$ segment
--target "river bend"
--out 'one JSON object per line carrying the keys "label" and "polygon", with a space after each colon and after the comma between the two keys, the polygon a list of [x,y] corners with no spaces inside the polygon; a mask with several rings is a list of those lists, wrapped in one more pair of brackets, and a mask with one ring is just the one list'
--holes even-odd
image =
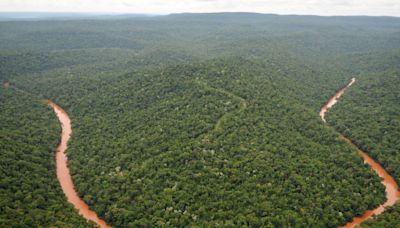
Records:
{"label": "river bend", "polygon": [[[342,135],[339,136],[351,146],[351,147],[355,148],[358,154],[363,157],[365,163],[369,164],[374,171],[382,178],[382,183],[386,189],[386,195],[387,199],[386,202],[374,209],[366,211],[363,215],[356,217],[350,222],[343,226],[345,228],[352,228],[356,226],[369,219],[375,215],[378,215],[384,212],[386,206],[393,206],[396,202],[400,200],[400,193],[398,189],[398,185],[392,176],[378,163],[371,158],[368,154],[361,150],[349,139]],[[356,82],[356,78],[352,78],[351,82],[345,87],[338,92],[330,99],[326,105],[324,105],[320,112],[320,117],[322,121],[326,123],[325,114],[331,107],[335,105],[340,97]]]}

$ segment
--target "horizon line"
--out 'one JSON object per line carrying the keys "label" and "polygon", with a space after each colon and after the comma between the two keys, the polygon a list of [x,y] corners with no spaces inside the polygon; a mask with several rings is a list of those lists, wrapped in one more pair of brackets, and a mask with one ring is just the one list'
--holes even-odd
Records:
{"label": "horizon line", "polygon": [[330,15],[318,14],[298,14],[294,13],[290,14],[272,13],[261,12],[241,11],[226,11],[204,12],[177,12],[161,13],[131,12],[109,11],[1,11],[0,9],[0,14],[38,14],[42,13],[49,14],[71,14],[104,15],[114,16],[121,15],[131,15],[164,16],[180,14],[230,14],[228,13],[235,14],[243,13],[252,14],[268,15],[285,16],[305,16],[328,17],[389,17],[400,18],[400,16],[388,15],[378,15],[356,14],[334,14]]}

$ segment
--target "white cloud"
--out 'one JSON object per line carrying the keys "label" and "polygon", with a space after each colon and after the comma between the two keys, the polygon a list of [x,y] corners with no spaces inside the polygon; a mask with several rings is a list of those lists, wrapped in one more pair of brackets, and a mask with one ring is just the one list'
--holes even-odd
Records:
{"label": "white cloud", "polygon": [[0,0],[0,11],[40,11],[63,12],[103,12],[158,13],[197,12],[234,12],[238,11],[245,12],[275,13],[282,14],[306,14],[329,15],[383,15],[400,16],[400,0],[294,0],[290,1],[286,0]]}

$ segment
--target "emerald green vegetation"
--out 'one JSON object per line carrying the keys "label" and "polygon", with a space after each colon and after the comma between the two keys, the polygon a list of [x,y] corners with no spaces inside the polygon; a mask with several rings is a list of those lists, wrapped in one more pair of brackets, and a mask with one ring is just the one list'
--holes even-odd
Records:
{"label": "emerald green vegetation", "polygon": [[[154,226],[194,226],[337,227],[385,201],[385,192],[379,178],[353,149],[340,139],[334,129],[327,126],[319,119],[318,111],[336,91],[345,86],[356,73],[361,81],[367,79],[369,70],[373,75],[369,80],[388,81],[395,90],[400,56],[400,18],[282,16],[235,13],[231,14],[188,14],[108,20],[85,20],[0,22],[0,80],[8,80],[17,87],[40,97],[49,98],[67,111],[72,121],[73,132],[68,149],[69,166],[77,191],[84,201],[113,227]],[[394,152],[382,150],[375,153],[388,159],[394,156],[386,165],[396,168]],[[331,122],[345,120],[338,107],[327,119]],[[45,125],[55,141],[60,126]],[[343,100],[343,106],[358,95],[350,90]],[[50,152],[47,158],[49,167],[54,167],[53,156]],[[17,94],[12,94],[0,104],[17,99]],[[35,101],[32,96],[32,102],[23,101],[28,111]],[[47,148],[55,148],[55,142],[42,143]],[[30,136],[22,129],[20,139]],[[58,187],[59,201],[65,200]],[[383,85],[377,84],[376,89],[384,92]],[[393,126],[393,131],[398,133],[400,128]],[[11,148],[15,150],[20,147],[15,143]],[[34,189],[44,189],[28,183]],[[49,111],[43,103],[42,111]],[[58,184],[53,174],[54,187]],[[8,208],[14,203],[6,201]],[[369,146],[359,141],[358,145]]]}
{"label": "emerald green vegetation", "polygon": [[0,227],[87,227],[85,220],[79,216],[72,206],[67,201],[56,178],[54,155],[54,151],[58,141],[60,128],[58,122],[50,108],[46,107],[46,103],[42,102],[28,94],[9,88],[0,88],[0,146],[1,150],[0,159]]}

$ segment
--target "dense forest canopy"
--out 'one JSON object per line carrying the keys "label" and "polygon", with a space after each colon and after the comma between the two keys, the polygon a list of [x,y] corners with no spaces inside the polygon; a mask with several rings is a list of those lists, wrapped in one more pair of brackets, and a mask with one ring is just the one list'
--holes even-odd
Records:
{"label": "dense forest canopy", "polygon": [[[2,90],[0,115],[6,124],[2,130],[2,149],[10,158],[5,165],[18,167],[20,153],[25,152],[33,157],[25,163],[34,163],[34,157],[48,173],[37,170],[30,173],[46,179],[52,187],[54,199],[34,204],[21,204],[19,209],[34,213],[38,207],[51,214],[59,204],[68,205],[55,177],[52,149],[56,146],[59,128],[55,117],[40,99],[49,98],[64,108],[72,120],[73,134],[67,151],[71,173],[78,193],[107,223],[116,227],[151,226],[196,226],[337,227],[385,201],[385,192],[379,178],[353,149],[338,137],[336,130],[349,136],[399,180],[399,122],[400,19],[387,17],[337,17],[285,16],[239,13],[220,14],[178,14],[165,16],[105,19],[24,21],[0,22],[0,81],[9,81],[12,86]],[[28,176],[18,181],[1,166],[8,183],[1,178],[1,212],[6,219],[0,218],[0,226],[11,223],[7,219],[13,212],[6,208],[16,207],[14,202],[8,200],[13,189],[21,188],[21,180],[27,190],[38,190],[38,197],[49,198],[47,187],[33,183]],[[335,129],[328,127],[319,119],[318,111],[334,93],[347,84],[355,74],[359,81],[326,117]],[[75,226],[82,221],[69,205],[62,208],[65,216],[48,221],[32,220],[34,225],[46,226],[56,220]],[[42,130],[40,146],[33,143],[34,136],[23,127],[30,118],[32,125]],[[376,220],[388,225],[399,224],[394,207]],[[6,143],[12,133],[23,145]],[[26,144],[32,144],[36,147],[23,150]],[[35,158],[36,149],[44,153]],[[27,115],[40,116],[44,118],[33,119]],[[22,221],[11,221],[16,227]],[[25,95],[20,90],[33,94]]]}

